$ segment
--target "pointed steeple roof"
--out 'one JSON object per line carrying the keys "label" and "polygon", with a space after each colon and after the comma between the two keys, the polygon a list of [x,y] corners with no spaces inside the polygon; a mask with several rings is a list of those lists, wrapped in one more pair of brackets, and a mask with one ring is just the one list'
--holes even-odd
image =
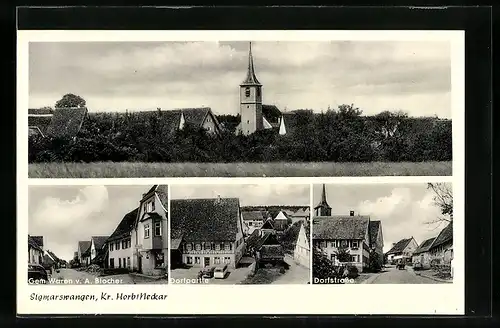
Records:
{"label": "pointed steeple roof", "polygon": [[331,208],[327,202],[326,197],[326,188],[325,184],[323,184],[321,200],[317,206],[315,208],[321,207],[325,207],[326,208],[331,209]]}
{"label": "pointed steeple roof", "polygon": [[241,85],[256,85],[260,86],[261,85],[256,76],[255,73],[253,61],[252,50],[251,43],[250,41],[249,50],[249,60],[248,65],[247,76],[246,78]]}

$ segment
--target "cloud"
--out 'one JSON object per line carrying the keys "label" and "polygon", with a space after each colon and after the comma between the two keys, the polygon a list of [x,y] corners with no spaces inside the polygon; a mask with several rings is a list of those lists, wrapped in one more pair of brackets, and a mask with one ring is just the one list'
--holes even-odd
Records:
{"label": "cloud", "polygon": [[[238,110],[238,86],[245,77],[248,60],[248,44],[244,42],[71,42],[48,43],[38,42],[30,44],[29,83],[30,95],[28,104],[32,107],[52,105],[66,93],[76,93],[85,98],[91,111],[122,111],[128,109],[192,107],[202,105],[211,106],[216,113],[236,114]],[[341,42],[275,42],[254,42],[253,51],[257,75],[263,86],[263,102],[278,105],[281,109],[311,108],[319,111],[328,107],[345,103],[354,103],[363,109],[366,114],[373,114],[386,109],[402,109],[416,116],[437,114],[444,117],[450,117],[451,64],[449,42],[381,42],[377,41]]]}
{"label": "cloud", "polygon": [[171,190],[173,199],[206,198],[214,198],[220,196],[224,198],[230,198],[234,197],[239,198],[241,206],[258,205],[301,205],[308,206],[310,202],[309,199],[309,185],[266,185],[205,185],[201,186],[191,185],[172,185]]}

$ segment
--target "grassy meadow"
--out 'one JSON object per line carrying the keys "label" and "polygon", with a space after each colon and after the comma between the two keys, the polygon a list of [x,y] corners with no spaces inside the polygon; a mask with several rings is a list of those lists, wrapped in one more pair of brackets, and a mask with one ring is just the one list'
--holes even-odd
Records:
{"label": "grassy meadow", "polygon": [[130,162],[58,163],[59,162],[29,164],[29,178],[139,178],[170,177],[291,177],[356,176],[452,176],[452,161],[444,162],[370,162],[364,163],[318,162],[280,162],[258,163],[152,163]]}

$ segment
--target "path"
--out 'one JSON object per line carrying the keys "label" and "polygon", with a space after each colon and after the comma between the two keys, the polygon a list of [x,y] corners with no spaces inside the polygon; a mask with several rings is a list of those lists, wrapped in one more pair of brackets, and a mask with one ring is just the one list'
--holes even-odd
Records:
{"label": "path", "polygon": [[433,280],[425,277],[417,276],[411,269],[399,270],[394,267],[388,267],[386,272],[383,272],[374,276],[373,278],[369,278],[365,283],[374,284],[436,284],[440,282]]}
{"label": "path", "polygon": [[273,284],[307,284],[310,280],[310,270],[303,266],[296,264],[292,257],[288,255],[285,256],[285,261],[290,267],[286,272],[273,282]]}

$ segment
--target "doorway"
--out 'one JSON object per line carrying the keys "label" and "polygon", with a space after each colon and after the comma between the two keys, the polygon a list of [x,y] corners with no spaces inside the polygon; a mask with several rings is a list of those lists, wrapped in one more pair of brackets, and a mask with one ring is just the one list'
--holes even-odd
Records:
{"label": "doorway", "polygon": [[204,267],[210,266],[210,257],[204,257]]}

